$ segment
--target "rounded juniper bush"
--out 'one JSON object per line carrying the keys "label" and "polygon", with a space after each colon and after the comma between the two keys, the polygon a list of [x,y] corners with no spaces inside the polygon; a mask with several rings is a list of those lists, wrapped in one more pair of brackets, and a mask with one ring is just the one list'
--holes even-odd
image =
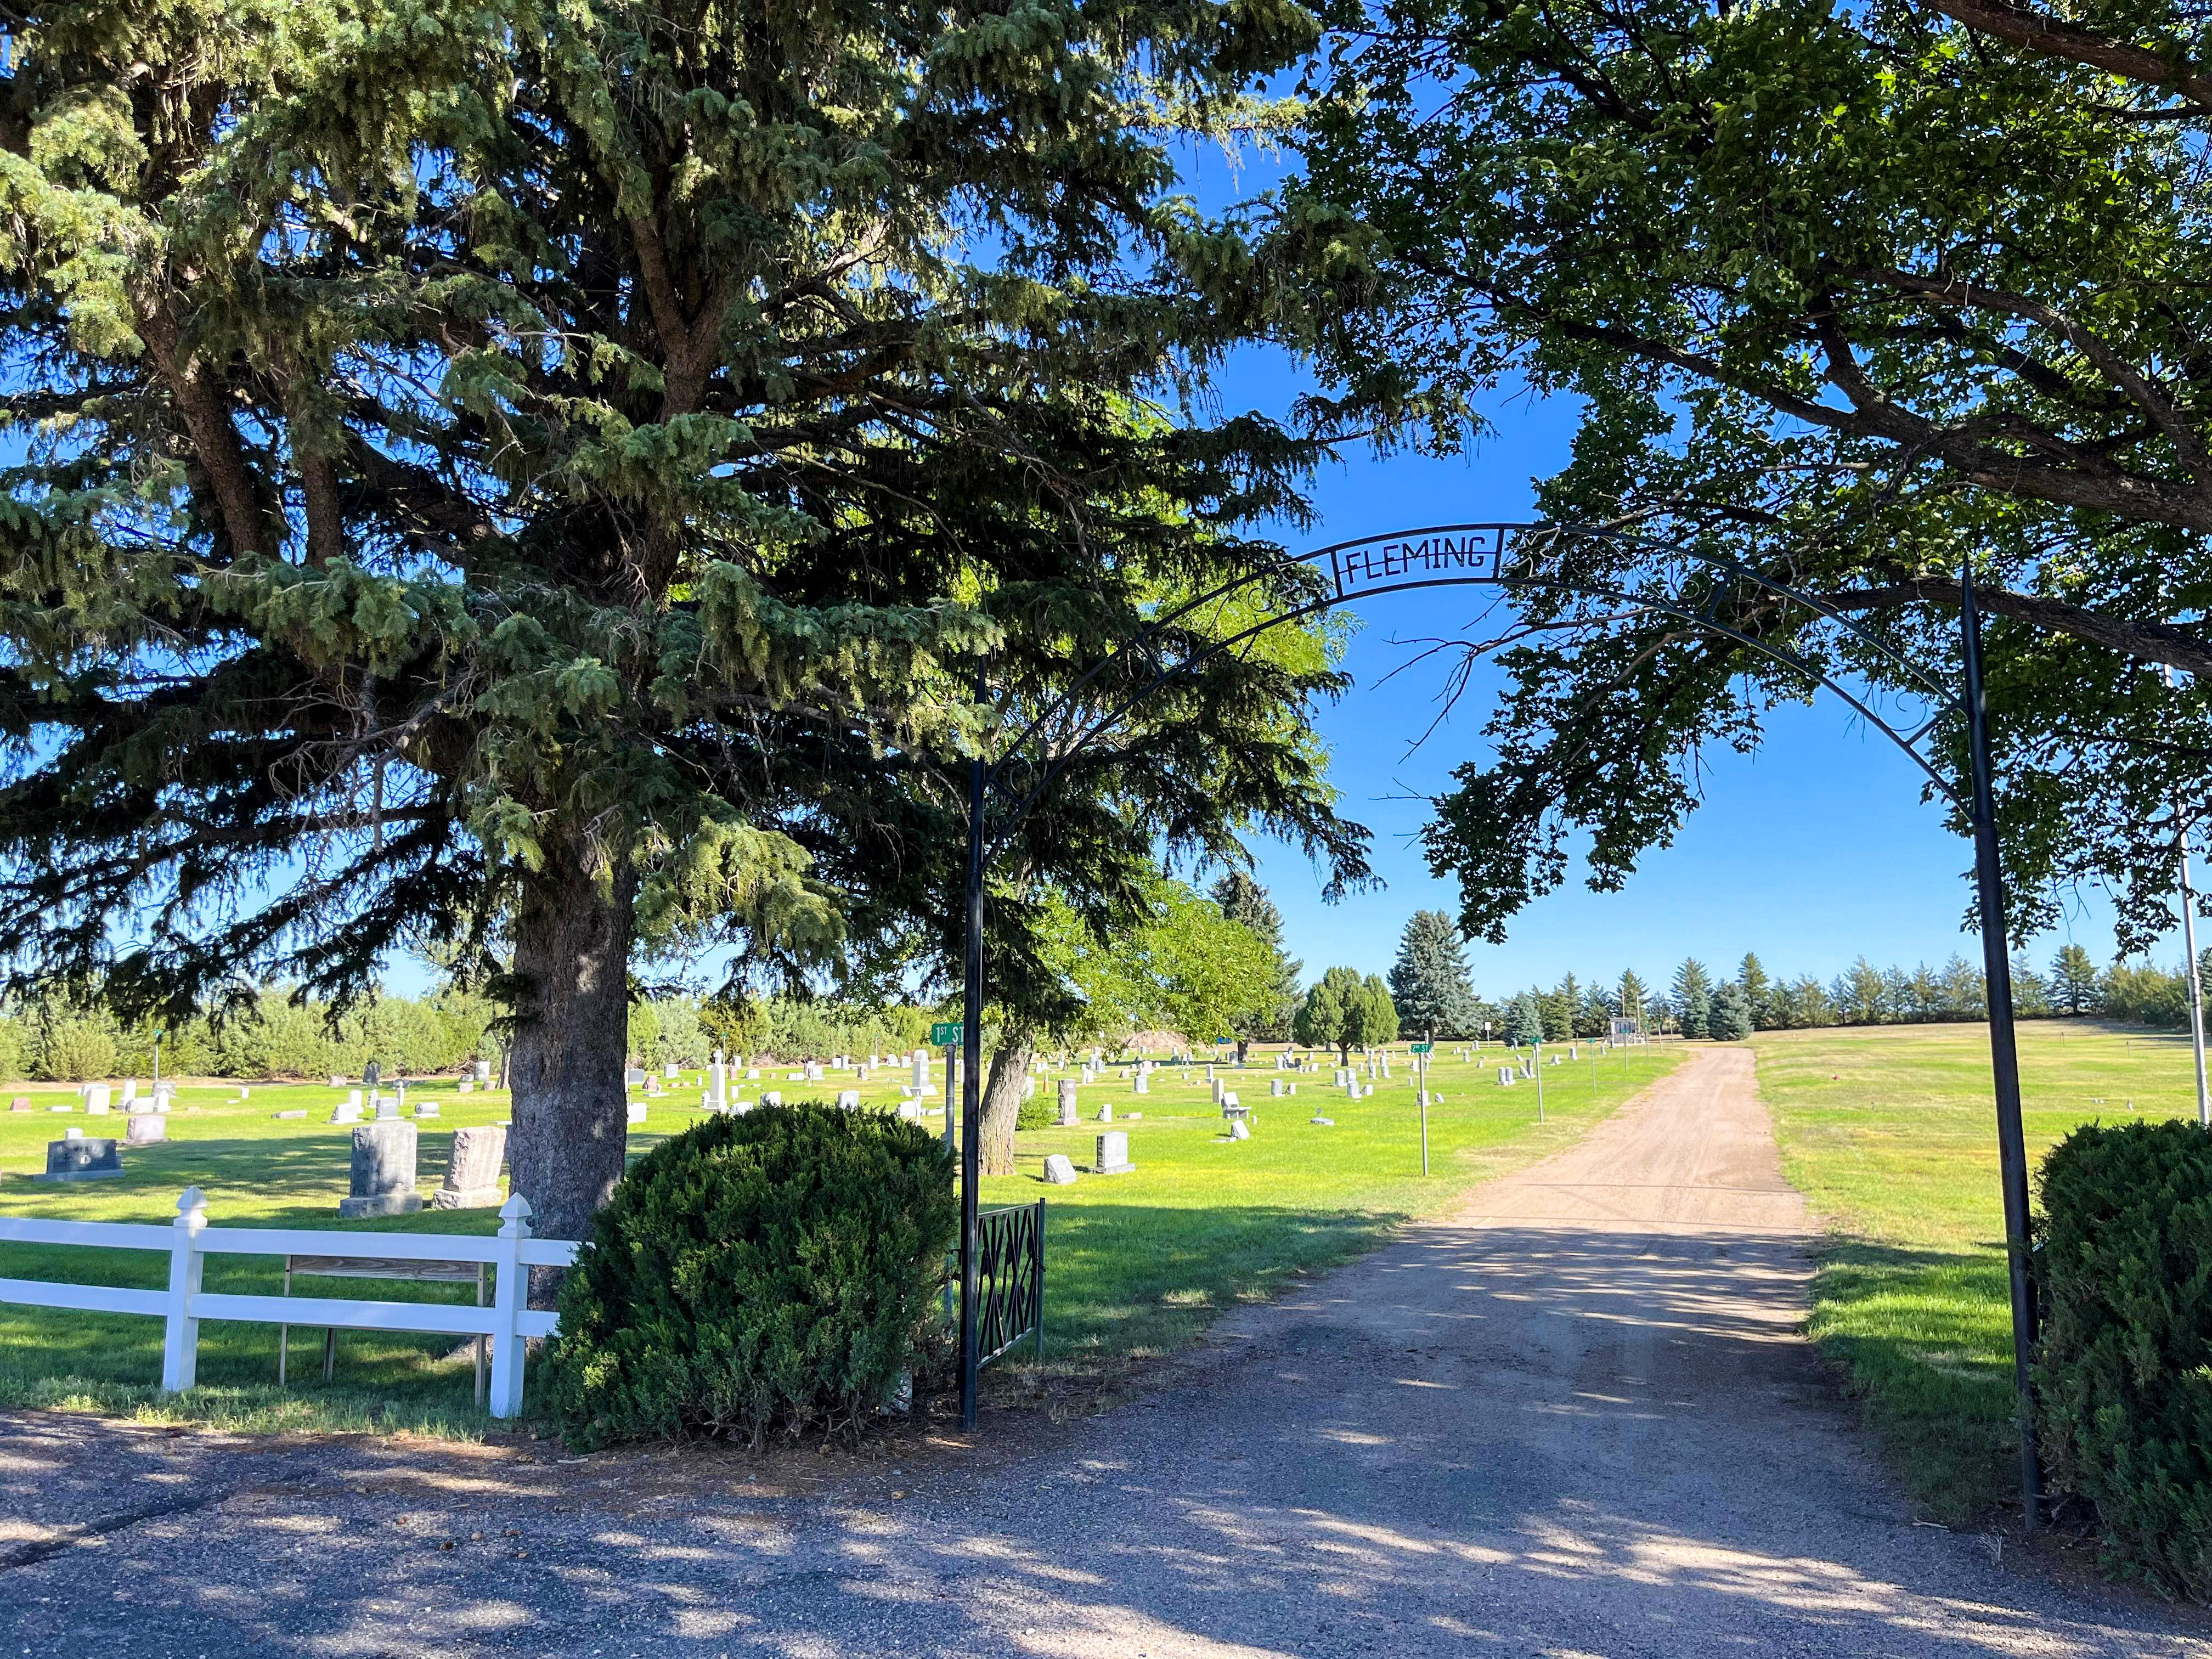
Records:
{"label": "rounded juniper bush", "polygon": [[927,1341],[958,1217],[949,1151],[918,1126],[882,1115],[799,1103],[708,1119],[650,1151],[634,1165],[595,1218],[592,1236],[560,1291],[561,1333],[542,1370],[544,1401],[569,1445],[582,1449],[643,1437],[724,1437],[762,1443],[771,1433],[847,1426],[887,1401]]}

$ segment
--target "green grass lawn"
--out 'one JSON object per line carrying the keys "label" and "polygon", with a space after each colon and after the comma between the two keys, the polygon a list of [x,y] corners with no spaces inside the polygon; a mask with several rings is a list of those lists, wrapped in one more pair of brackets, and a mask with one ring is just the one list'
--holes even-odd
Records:
{"label": "green grass lawn", "polygon": [[[1774,1116],[1786,1172],[1832,1232],[1813,1289],[1812,1337],[1845,1369],[1914,1498],[1938,1519],[1961,1522],[2018,1497],[2008,1295],[1987,1035],[1980,1024],[1763,1033],[1755,1040],[1760,1090]],[[2032,1173],[2050,1146],[2081,1122],[2195,1114],[2193,1070],[2187,1038],[2077,1020],[2025,1022],[2019,1027],[2025,1127]]]}
{"label": "green grass lawn", "polygon": [[[1224,1308],[1269,1296],[1287,1278],[1358,1254],[1404,1219],[1444,1207],[1467,1184],[1560,1146],[1675,1062],[1674,1050],[1613,1052],[1592,1066],[1587,1045],[1581,1062],[1546,1068],[1543,1126],[1532,1084],[1498,1087],[1493,1068],[1440,1055],[1431,1081],[1443,1100],[1430,1109],[1431,1176],[1421,1177],[1419,1104],[1402,1054],[1371,1098],[1354,1103],[1309,1073],[1295,1098],[1269,1099],[1272,1053],[1231,1079],[1261,1120],[1249,1142],[1224,1141],[1202,1070],[1155,1073],[1150,1096],[1139,1097],[1113,1073],[1082,1091],[1083,1129],[1025,1131],[1017,1138],[1018,1174],[984,1183],[986,1206],[1048,1200],[1046,1349],[1041,1369],[1011,1356],[1001,1373],[1018,1382],[1103,1378],[1188,1341]],[[121,1412],[257,1429],[367,1428],[463,1436],[482,1433],[487,1421],[471,1405],[471,1358],[447,1338],[342,1334],[335,1382],[319,1380],[320,1332],[295,1333],[290,1388],[276,1389],[275,1327],[211,1321],[202,1326],[198,1389],[174,1401],[159,1399],[161,1324],[149,1318],[70,1313],[0,1304],[0,1403]],[[335,1208],[347,1189],[349,1130],[325,1121],[343,1091],[318,1085],[180,1088],[164,1146],[124,1150],[125,1179],[56,1186],[27,1180],[66,1126],[121,1139],[124,1117],[47,1113],[76,1091],[0,1085],[0,1097],[28,1094],[36,1111],[0,1115],[0,1215],[166,1223],[187,1185],[206,1191],[210,1224],[489,1234],[498,1224],[490,1210],[340,1222]],[[152,1253],[0,1244],[0,1276],[154,1287],[166,1284],[167,1258]],[[507,1116],[504,1094],[458,1095],[450,1081],[409,1096],[439,1102],[443,1121],[422,1125],[419,1188],[427,1197],[443,1172],[452,1129]],[[1097,1107],[1112,1102],[1136,1171],[1047,1188],[1042,1160],[1057,1151],[1091,1162]],[[208,1291],[278,1294],[282,1264],[261,1258],[212,1257],[205,1273]],[[301,1294],[461,1300],[465,1289],[357,1281],[307,1281]],[[630,1139],[639,1152],[696,1120],[696,1088],[678,1090]],[[800,1086],[774,1069],[757,1085],[797,1100],[854,1086],[850,1076]],[[888,1106],[904,1073],[878,1072],[862,1094],[868,1103]],[[306,1121],[277,1121],[276,1112],[305,1109]]]}

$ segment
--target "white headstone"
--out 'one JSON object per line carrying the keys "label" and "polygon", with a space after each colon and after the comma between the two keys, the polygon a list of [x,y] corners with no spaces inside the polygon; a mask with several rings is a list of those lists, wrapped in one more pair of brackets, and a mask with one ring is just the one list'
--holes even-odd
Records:
{"label": "white headstone", "polygon": [[1112,1131],[1097,1135],[1096,1159],[1093,1172],[1100,1175],[1132,1172],[1135,1167],[1128,1161],[1127,1133],[1122,1131]]}
{"label": "white headstone", "polygon": [[627,1102],[626,1113],[626,1123],[632,1126],[641,1125],[647,1121],[647,1105],[641,1099]]}
{"label": "white headstone", "polygon": [[136,1079],[126,1079],[123,1085],[119,1103],[127,1109],[138,1097],[138,1086]]}
{"label": "white headstone", "polygon": [[1114,1109],[1111,1103],[1102,1104],[1097,1113],[1097,1121],[1102,1122],[1110,1122],[1114,1121]]}
{"label": "white headstone", "polygon": [[1284,1093],[1284,1080],[1279,1076],[1270,1079],[1271,1087],[1270,1091],[1272,1097],[1281,1097]]}
{"label": "white headstone", "polygon": [[1044,1168],[1044,1179],[1047,1183],[1058,1185],[1074,1184],[1078,1177],[1071,1158],[1063,1154],[1052,1154],[1046,1158]]}
{"label": "white headstone", "polygon": [[1237,1141],[1249,1140],[1250,1130],[1245,1119],[1240,1117],[1229,1120],[1228,1133],[1231,1139]]}
{"label": "white headstone", "polygon": [[90,1115],[105,1115],[110,1112],[111,1089],[109,1085],[102,1083],[88,1085],[83,1092],[85,1109]]}
{"label": "white headstone", "polygon": [[836,1103],[842,1109],[858,1110],[860,1104],[860,1092],[856,1090],[845,1090],[839,1092]]}
{"label": "white headstone", "polygon": [[161,1114],[147,1113],[131,1115],[126,1125],[125,1145],[135,1146],[159,1143],[166,1140],[166,1116]]}
{"label": "white headstone", "polygon": [[763,1093],[761,1103],[763,1106],[781,1106],[782,1103],[780,1091],[769,1091]]}
{"label": "white headstone", "polygon": [[647,1080],[647,1074],[642,1067],[626,1066],[624,1072],[624,1087],[641,1087]]}

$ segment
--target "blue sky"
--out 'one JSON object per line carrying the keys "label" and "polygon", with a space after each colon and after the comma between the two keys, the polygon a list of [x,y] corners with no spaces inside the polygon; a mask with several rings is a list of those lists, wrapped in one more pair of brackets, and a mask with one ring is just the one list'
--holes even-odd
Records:
{"label": "blue sky", "polygon": [[[1978,939],[1960,930],[1971,896],[1969,844],[1948,831],[1937,805],[1922,802],[1917,769],[1837,701],[1777,712],[1767,745],[1753,757],[1713,754],[1705,800],[1673,847],[1651,852],[1622,893],[1592,894],[1581,875],[1513,918],[1505,945],[1471,945],[1468,955],[1481,994],[1556,981],[1563,973],[1611,978],[1626,966],[1659,983],[1686,955],[1727,968],[1753,949],[1771,973],[1832,976],[1863,952],[1880,966],[1978,954]],[[1322,716],[1346,813],[1375,831],[1375,866],[1388,885],[1331,906],[1320,901],[1320,878],[1299,853],[1277,845],[1261,848],[1259,875],[1284,913],[1289,945],[1311,979],[1329,965],[1387,971],[1405,918],[1416,908],[1460,909],[1455,883],[1430,875],[1417,842],[1430,796],[1448,787],[1453,765],[1488,754],[1480,737],[1502,676],[1480,674],[1450,721],[1413,748],[1434,717],[1443,665],[1418,665],[1382,683],[1417,653],[1411,641],[1452,635],[1484,605],[1484,589],[1396,594],[1364,606],[1346,664],[1358,686]],[[1498,430],[1464,459],[1351,454],[1316,481],[1320,521],[1310,532],[1285,532],[1292,550],[1424,524],[1531,516],[1532,482],[1563,464],[1573,431],[1573,407],[1520,396],[1491,410]],[[1223,388],[1223,404],[1280,411],[1297,386],[1285,364],[1255,356],[1239,364]],[[2105,961],[2113,949],[2108,910],[2094,900],[2029,951],[2039,966],[2069,937]]]}

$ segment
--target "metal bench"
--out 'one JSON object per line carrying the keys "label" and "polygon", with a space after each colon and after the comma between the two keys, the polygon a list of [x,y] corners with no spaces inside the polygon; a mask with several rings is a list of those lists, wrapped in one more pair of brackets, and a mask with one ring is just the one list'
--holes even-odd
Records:
{"label": "metal bench", "polygon": [[[288,1255],[285,1258],[283,1296],[291,1297],[294,1275],[475,1285],[477,1306],[484,1306],[486,1284],[484,1263],[454,1261],[425,1261]],[[488,1339],[480,1334],[474,1338],[476,1404],[483,1403]],[[326,1382],[334,1377],[336,1328],[325,1330],[323,1376]],[[288,1372],[289,1324],[280,1324],[278,1384],[284,1387]]]}

